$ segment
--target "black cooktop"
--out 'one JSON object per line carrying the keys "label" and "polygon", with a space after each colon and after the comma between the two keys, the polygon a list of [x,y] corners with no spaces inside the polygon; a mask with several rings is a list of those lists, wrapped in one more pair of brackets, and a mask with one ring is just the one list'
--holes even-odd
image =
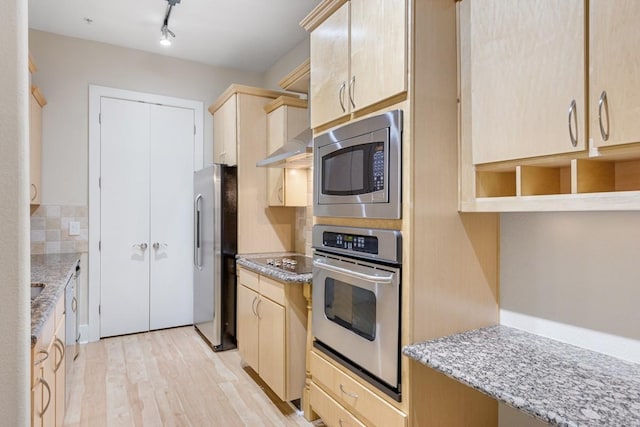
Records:
{"label": "black cooktop", "polygon": [[303,274],[312,273],[313,269],[313,258],[300,255],[289,255],[291,256],[277,257],[279,256],[274,257],[252,258],[251,261],[279,269],[288,272],[299,274]]}

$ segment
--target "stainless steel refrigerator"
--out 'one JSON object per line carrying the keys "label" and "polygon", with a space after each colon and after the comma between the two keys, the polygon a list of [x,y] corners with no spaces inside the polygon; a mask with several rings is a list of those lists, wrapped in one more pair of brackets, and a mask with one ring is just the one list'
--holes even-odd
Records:
{"label": "stainless steel refrigerator", "polygon": [[194,173],[194,327],[215,351],[227,350],[236,347],[236,277],[235,260],[237,249],[237,167],[215,164]]}

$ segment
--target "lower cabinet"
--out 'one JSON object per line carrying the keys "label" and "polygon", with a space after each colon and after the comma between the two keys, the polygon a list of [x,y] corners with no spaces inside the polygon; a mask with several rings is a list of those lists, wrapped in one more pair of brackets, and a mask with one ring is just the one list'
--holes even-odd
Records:
{"label": "lower cabinet", "polygon": [[317,413],[328,426],[356,426],[407,427],[407,416],[401,411],[383,398],[362,381],[353,377],[313,350],[310,354],[310,369],[312,377],[311,390],[311,406],[313,411]]}
{"label": "lower cabinet", "polygon": [[301,398],[305,379],[305,355],[307,314],[306,301],[303,296],[301,283],[283,283],[258,274],[244,268],[238,268],[237,318],[237,335],[239,352],[244,361],[258,373],[261,378],[282,401],[290,401]]}
{"label": "lower cabinet", "polygon": [[63,425],[65,410],[65,363],[66,359],[65,350],[65,326],[64,295],[58,299],[55,308],[42,328],[40,336],[32,348],[31,395],[31,427],[59,427]]}

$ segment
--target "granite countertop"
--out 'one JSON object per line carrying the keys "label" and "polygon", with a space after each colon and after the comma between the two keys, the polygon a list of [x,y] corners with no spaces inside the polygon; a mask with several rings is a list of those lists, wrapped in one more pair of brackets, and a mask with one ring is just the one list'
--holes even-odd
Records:
{"label": "granite countertop", "polygon": [[44,325],[52,312],[59,298],[64,292],[65,287],[72,274],[75,273],[75,267],[80,258],[80,253],[63,254],[31,255],[31,283],[43,283],[46,285],[42,291],[35,299],[31,301],[31,344],[34,345],[38,338]]}
{"label": "granite countertop", "polygon": [[404,347],[402,351],[405,355],[494,398],[550,424],[561,426],[640,426],[640,365],[512,328],[498,325],[466,332]]}
{"label": "granite countertop", "polygon": [[312,283],[312,273],[298,274],[292,272],[288,272],[278,268],[257,263],[251,260],[257,258],[271,257],[275,258],[296,255],[302,256],[302,254],[287,252],[281,252],[279,253],[268,253],[246,254],[239,254],[236,256],[237,264],[252,270],[258,273],[283,282],[292,283]]}

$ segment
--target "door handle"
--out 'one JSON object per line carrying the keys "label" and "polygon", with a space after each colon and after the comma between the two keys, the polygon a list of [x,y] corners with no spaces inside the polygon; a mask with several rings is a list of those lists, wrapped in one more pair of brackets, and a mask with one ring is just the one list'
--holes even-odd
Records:
{"label": "door handle", "polygon": [[132,247],[137,247],[141,250],[144,251],[148,248],[148,244],[143,242],[144,243],[137,244],[133,244]]}
{"label": "door handle", "polygon": [[168,244],[164,243],[154,242],[152,246],[155,250],[157,250],[161,248],[165,248],[168,247]]}
{"label": "door handle", "polygon": [[199,268],[203,267],[201,263],[200,244],[200,240],[201,230],[200,219],[201,215],[200,206],[200,202],[203,198],[202,194],[198,194],[194,200],[194,249],[194,265]]}
{"label": "door handle", "polygon": [[344,274],[350,277],[363,280],[368,282],[377,283],[391,283],[393,279],[393,274],[386,276],[381,276],[369,275],[336,266],[331,265],[320,261],[314,260],[313,262],[314,266],[331,271],[339,273]]}

